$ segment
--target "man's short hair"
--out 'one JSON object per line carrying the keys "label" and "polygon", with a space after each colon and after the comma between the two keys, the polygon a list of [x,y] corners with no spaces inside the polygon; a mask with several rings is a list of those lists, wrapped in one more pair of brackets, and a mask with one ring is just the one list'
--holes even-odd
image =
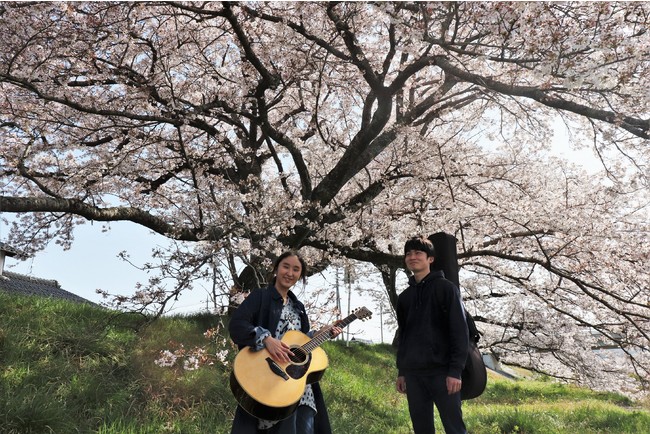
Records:
{"label": "man's short hair", "polygon": [[422,236],[415,236],[410,239],[405,243],[404,250],[404,254],[411,250],[422,251],[426,253],[428,257],[435,257],[435,250],[433,245],[430,240]]}

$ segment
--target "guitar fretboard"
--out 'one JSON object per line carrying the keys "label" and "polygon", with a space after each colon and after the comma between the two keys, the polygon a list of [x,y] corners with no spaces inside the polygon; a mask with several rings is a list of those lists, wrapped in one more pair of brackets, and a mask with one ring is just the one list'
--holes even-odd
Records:
{"label": "guitar fretboard", "polygon": [[[314,349],[318,347],[327,340],[331,339],[331,335],[329,330],[319,333],[315,336],[308,342],[301,347],[308,353],[311,353]],[[346,327],[352,322],[357,319],[356,314],[352,314],[347,317],[339,321],[338,326],[342,328]]]}

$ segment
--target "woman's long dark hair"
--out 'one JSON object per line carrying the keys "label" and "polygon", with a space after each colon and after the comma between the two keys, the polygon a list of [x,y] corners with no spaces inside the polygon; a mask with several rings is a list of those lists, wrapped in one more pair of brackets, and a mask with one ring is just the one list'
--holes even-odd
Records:
{"label": "woman's long dark hair", "polygon": [[296,256],[301,264],[301,270],[300,281],[301,279],[304,286],[307,281],[307,265],[303,258],[295,251],[290,251],[286,251],[279,256],[276,260],[273,266],[273,272],[272,283],[275,283],[275,280],[279,265],[283,259],[292,256]]}

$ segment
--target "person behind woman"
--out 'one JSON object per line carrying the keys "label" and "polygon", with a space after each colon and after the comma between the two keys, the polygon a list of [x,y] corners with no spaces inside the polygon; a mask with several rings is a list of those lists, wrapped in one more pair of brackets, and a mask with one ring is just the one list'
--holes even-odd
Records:
{"label": "person behind woman", "polygon": [[[282,254],[276,261],[273,267],[274,277],[268,287],[253,290],[234,312],[229,324],[229,331],[232,341],[241,348],[247,346],[257,350],[266,349],[274,360],[279,363],[290,363],[291,349],[280,340],[288,330],[297,330],[311,336],[308,318],[304,306],[290,289],[301,279],[304,285],[306,281],[307,267],[304,260],[295,252],[289,251]],[[231,434],[330,434],[331,430],[322,392],[318,383],[307,384],[296,411],[287,419],[280,421],[272,421],[260,420],[249,414],[238,405],[235,414]],[[342,332],[341,328],[332,325],[330,332],[333,338]]]}

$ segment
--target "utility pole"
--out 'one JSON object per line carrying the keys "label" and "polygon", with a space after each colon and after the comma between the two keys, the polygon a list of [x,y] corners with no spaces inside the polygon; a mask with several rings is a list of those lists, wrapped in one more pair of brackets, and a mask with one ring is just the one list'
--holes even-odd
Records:
{"label": "utility pole", "polygon": [[[347,314],[349,317],[351,310],[351,288],[352,284],[355,279],[353,267],[349,264],[346,264],[344,271],[344,282],[346,283],[348,292]],[[350,329],[349,326],[346,330],[347,336],[347,345],[349,345],[350,337]]]}
{"label": "utility pole", "polygon": [[[336,267],[335,287],[336,289],[336,302],[337,320],[341,319],[341,304],[340,295],[339,274],[339,269],[340,268]],[[343,336],[342,334],[336,339],[343,340]]]}
{"label": "utility pole", "polygon": [[384,343],[383,332],[383,301],[380,301],[380,340],[382,344]]}

